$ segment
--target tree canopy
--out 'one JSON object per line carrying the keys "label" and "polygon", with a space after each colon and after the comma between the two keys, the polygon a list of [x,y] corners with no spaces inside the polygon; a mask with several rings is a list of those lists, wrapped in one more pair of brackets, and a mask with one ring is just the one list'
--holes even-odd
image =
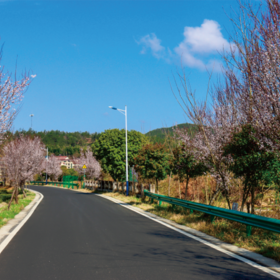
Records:
{"label": "tree canopy", "polygon": [[243,209],[245,202],[250,192],[251,193],[252,207],[252,213],[254,213],[254,197],[255,189],[261,181],[265,181],[269,184],[275,176],[271,176],[274,172],[274,166],[278,167],[277,161],[275,157],[272,152],[267,152],[263,147],[262,149],[258,140],[254,134],[257,131],[250,125],[248,124],[243,126],[241,131],[234,134],[230,142],[224,148],[224,155],[226,156],[230,155],[233,160],[230,166],[229,165],[229,170],[232,171],[237,178],[242,178],[244,182],[244,188],[242,204],[241,209]]}
{"label": "tree canopy", "polygon": [[169,168],[171,159],[170,155],[166,148],[163,144],[147,144],[141,149],[135,159],[136,167],[135,165],[136,171],[140,173],[143,178],[148,179],[156,179],[156,191],[158,194],[158,181],[166,178],[170,170]]}
{"label": "tree canopy", "polygon": [[[105,173],[109,173],[114,180],[119,181],[125,181],[126,153],[125,130],[114,129],[110,130],[106,130],[105,132],[101,133],[97,140],[92,144],[92,149],[94,154],[96,158],[101,164],[102,169]],[[142,147],[144,145],[148,143],[147,137],[141,133],[133,130],[128,131],[128,160],[129,166],[135,165],[134,159],[138,152]]]}

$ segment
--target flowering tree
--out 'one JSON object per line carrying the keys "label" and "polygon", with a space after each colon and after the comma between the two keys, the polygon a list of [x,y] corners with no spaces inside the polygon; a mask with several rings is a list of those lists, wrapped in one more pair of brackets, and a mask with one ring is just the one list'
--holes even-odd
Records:
{"label": "flowering tree", "polygon": [[[234,106],[220,95],[219,94],[213,95],[213,102],[210,108],[207,99],[202,103],[198,104],[194,93],[190,88],[186,77],[183,70],[183,75],[179,75],[179,84],[175,79],[175,82],[179,96],[173,91],[174,95],[184,111],[192,122],[197,125],[198,129],[194,136],[190,136],[186,130],[175,129],[178,140],[183,142],[183,143],[190,151],[196,161],[203,163],[210,173],[215,179],[217,183],[216,189],[210,199],[210,204],[213,203],[220,192],[225,196],[230,209],[229,190],[230,192],[230,173],[228,169],[232,157],[224,155],[223,146],[229,141],[232,131],[237,124],[237,117],[234,113]],[[181,92],[182,89],[186,97],[187,102]]]}
{"label": "flowering tree", "polygon": [[44,147],[39,137],[35,137],[33,140],[29,137],[20,136],[19,138],[14,140],[10,142],[5,146],[3,150],[4,154],[3,160],[6,167],[8,177],[14,184],[14,189],[10,203],[9,204],[9,208],[14,197],[17,204],[18,202],[18,188],[21,187],[24,194],[24,185],[26,180],[32,180],[34,175],[40,171],[42,163],[44,159],[44,152],[42,148]]}
{"label": "flowering tree", "polygon": [[[81,148],[81,157],[76,160],[76,163],[74,167],[78,172],[80,174],[84,174],[85,171],[87,175],[90,178],[99,178],[101,174],[101,167],[99,163],[93,155],[93,154],[89,147],[86,148],[88,149],[84,152]],[[84,171],[83,167],[84,165],[86,166],[86,170]]]}
{"label": "flowering tree", "polygon": [[240,3],[241,12],[239,18],[235,20],[236,36],[232,38],[235,48],[228,53],[224,54],[225,68],[224,74],[225,82],[221,89],[221,95],[223,95],[225,100],[230,101],[235,107],[236,112],[239,116],[241,125],[250,124],[254,129],[255,135],[261,143],[261,147],[265,146],[274,151],[279,150],[280,144],[280,136],[279,132],[280,122],[280,25],[280,0],[265,0],[265,5],[257,11],[249,2],[244,5]]}
{"label": "flowering tree", "polygon": [[60,161],[58,160],[56,156],[52,155],[47,159],[46,159],[43,161],[41,169],[45,171],[52,179],[57,180],[58,178],[62,173]]}
{"label": "flowering tree", "polygon": [[[180,83],[175,82],[179,94],[174,94],[187,115],[200,130],[192,141],[185,133],[179,133],[179,138],[184,141],[192,143],[194,156],[208,165],[210,172],[217,180],[218,187],[212,198],[221,190],[228,197],[230,176],[229,169],[233,159],[231,153],[223,154],[223,147],[229,144],[233,139],[233,135],[241,132],[244,125],[250,125],[252,135],[258,144],[258,148],[261,153],[272,152],[279,153],[280,143],[280,37],[280,0],[265,0],[266,5],[257,11],[248,1],[244,6],[240,0],[241,13],[236,22],[236,37],[232,38],[231,50],[223,55],[224,62],[223,81],[212,89],[212,105],[206,100],[199,105],[195,97],[194,92],[190,90],[185,74],[179,76]],[[181,94],[182,87],[186,98]],[[251,194],[252,202],[254,195],[254,190]]]}
{"label": "flowering tree", "polygon": [[[0,141],[3,137],[3,133],[7,131],[11,128],[13,121],[18,112],[16,105],[17,106],[22,101],[24,92],[28,87],[31,80],[25,73],[20,80],[17,79],[16,74],[5,72],[4,66],[1,65],[2,53],[2,48],[0,51]],[[37,75],[31,75],[31,78],[33,78]]]}

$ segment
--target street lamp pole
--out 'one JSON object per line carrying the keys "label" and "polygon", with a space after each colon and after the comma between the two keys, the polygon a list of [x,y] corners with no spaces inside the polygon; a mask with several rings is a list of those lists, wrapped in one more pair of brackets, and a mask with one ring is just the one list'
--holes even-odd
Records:
{"label": "street lamp pole", "polygon": [[31,119],[31,131],[32,129],[32,119],[34,115],[35,114],[32,114],[30,115]]}
{"label": "street lamp pole", "polygon": [[110,106],[108,107],[111,109],[116,110],[120,112],[125,115],[125,123],[126,139],[126,196],[129,196],[129,190],[128,173],[128,151],[127,134],[127,107],[125,104],[125,110],[123,110]]}
{"label": "street lamp pole", "polygon": [[128,150],[127,135],[127,107],[125,104],[125,121],[126,137],[126,196],[129,196],[129,189],[128,174]]}

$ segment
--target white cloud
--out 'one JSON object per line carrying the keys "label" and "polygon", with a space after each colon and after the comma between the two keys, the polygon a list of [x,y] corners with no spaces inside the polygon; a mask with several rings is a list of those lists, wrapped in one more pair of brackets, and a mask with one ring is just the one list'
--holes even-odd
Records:
{"label": "white cloud", "polygon": [[200,27],[184,27],[184,40],[171,52],[170,49],[166,54],[165,49],[161,44],[161,40],[154,34],[144,36],[143,38],[137,43],[143,45],[142,54],[146,53],[148,49],[151,49],[153,55],[158,58],[162,58],[169,62],[177,63],[180,61],[185,66],[192,68],[197,68],[201,70],[208,68],[219,71],[221,67],[221,63],[213,57],[223,50],[228,51],[232,45],[222,36],[220,25],[215,21],[205,19]]}
{"label": "white cloud", "polygon": [[192,52],[201,53],[208,53],[220,51],[224,50],[229,50],[231,44],[222,36],[220,25],[216,21],[210,20],[205,19],[200,27],[185,27],[184,31],[184,35],[185,39],[182,43],[190,47]]}
{"label": "white cloud", "polygon": [[143,47],[141,51],[141,54],[145,54],[149,48],[150,49],[151,49],[152,54],[157,58],[160,58],[164,56],[165,49],[162,45],[161,47],[161,42],[153,32],[151,35],[149,34],[141,38],[139,42],[137,42],[137,43],[142,45]]}

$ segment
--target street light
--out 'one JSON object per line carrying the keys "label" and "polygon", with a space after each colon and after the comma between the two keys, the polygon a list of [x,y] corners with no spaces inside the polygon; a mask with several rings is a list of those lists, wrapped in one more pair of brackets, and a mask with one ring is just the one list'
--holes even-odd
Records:
{"label": "street light", "polygon": [[126,138],[126,196],[129,196],[129,190],[128,173],[128,155],[127,138],[127,107],[125,104],[125,110],[122,110],[115,107],[109,106],[110,109],[116,110],[120,112],[124,115],[125,115],[125,122]]}
{"label": "street light", "polygon": [[34,115],[35,114],[28,115],[31,117],[31,131],[32,129],[32,119]]}
{"label": "street light", "polygon": [[[45,150],[45,148],[40,148],[47,151],[47,156],[46,160],[48,160],[48,146]],[[46,165],[46,185],[47,183],[47,163]]]}

